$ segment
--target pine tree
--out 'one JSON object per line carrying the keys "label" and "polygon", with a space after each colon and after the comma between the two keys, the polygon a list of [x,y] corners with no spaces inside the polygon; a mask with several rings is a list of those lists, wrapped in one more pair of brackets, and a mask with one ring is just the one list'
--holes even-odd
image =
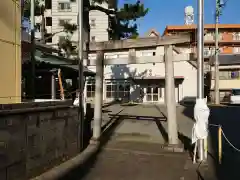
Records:
{"label": "pine tree", "polygon": [[[148,13],[148,9],[143,7],[145,6],[138,0],[135,4],[125,4],[124,7],[117,9],[114,4],[116,0],[93,0],[93,3],[90,3],[89,0],[83,0],[84,11],[83,12],[83,34],[84,42],[87,48],[90,40],[89,12],[92,10],[98,10],[103,12],[109,16],[110,22],[110,26],[108,30],[110,35],[110,39],[115,40],[115,39],[136,38],[138,35],[138,28],[136,23],[137,19],[143,17]],[[63,26],[63,30],[61,32],[65,32],[69,35],[65,37],[67,38],[61,40],[58,45],[60,50],[63,49],[66,53],[68,57],[71,54],[76,51],[76,47],[72,44],[71,40],[71,36],[77,29],[77,25],[73,24],[70,24],[66,22]],[[29,18],[30,16],[30,0],[24,0],[25,4],[24,3],[24,7],[23,16]],[[36,1],[35,15],[39,15],[43,16],[45,8],[39,4],[39,0]],[[105,7],[99,6],[103,3],[108,3],[109,7],[108,9],[104,8]],[[83,56],[87,59],[87,50]],[[60,32],[55,33],[51,35],[53,36]]]}
{"label": "pine tree", "polygon": [[112,27],[110,31],[110,37],[113,39],[119,39],[134,38],[138,37],[138,27],[136,22],[139,18],[143,17],[148,13],[148,9],[145,9],[143,4],[141,4],[139,0],[134,4],[124,4],[124,7],[120,8],[116,13],[116,20],[118,21],[112,21],[111,25]]}

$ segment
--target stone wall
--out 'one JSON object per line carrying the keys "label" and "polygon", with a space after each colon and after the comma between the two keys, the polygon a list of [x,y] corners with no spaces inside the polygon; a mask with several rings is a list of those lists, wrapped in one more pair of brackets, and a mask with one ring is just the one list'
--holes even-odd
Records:
{"label": "stone wall", "polygon": [[78,109],[72,106],[72,101],[62,101],[60,102],[25,103],[20,104],[0,105],[0,180],[26,179],[31,176],[39,174],[49,168],[76,155],[79,151],[77,144],[77,134],[78,124],[77,119],[78,113]]}

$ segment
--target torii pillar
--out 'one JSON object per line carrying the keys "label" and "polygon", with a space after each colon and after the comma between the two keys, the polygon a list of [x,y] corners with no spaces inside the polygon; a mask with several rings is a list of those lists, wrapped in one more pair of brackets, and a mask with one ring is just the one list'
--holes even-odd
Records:
{"label": "torii pillar", "polygon": [[95,91],[94,112],[93,131],[93,136],[91,140],[92,143],[98,143],[99,139],[101,135],[102,115],[103,96],[103,82],[104,64],[104,53],[103,51],[99,51],[97,52],[96,67],[96,74]]}
{"label": "torii pillar", "polygon": [[165,97],[167,107],[167,111],[168,129],[168,142],[170,146],[174,147],[178,145],[179,145],[178,134],[178,129],[176,112],[176,108],[175,91],[174,67],[173,60],[173,46],[171,45],[166,45],[165,47],[164,45],[165,63],[165,91],[166,99]]}

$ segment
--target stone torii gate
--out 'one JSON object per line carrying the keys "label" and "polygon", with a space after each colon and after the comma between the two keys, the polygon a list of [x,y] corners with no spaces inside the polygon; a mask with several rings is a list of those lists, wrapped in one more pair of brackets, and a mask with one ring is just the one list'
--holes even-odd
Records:
{"label": "stone torii gate", "polygon": [[[90,43],[89,50],[90,54],[92,53],[96,53],[96,60],[89,60],[87,64],[96,66],[96,74],[95,97],[94,115],[93,132],[93,136],[91,142],[97,143],[101,135],[102,116],[103,94],[103,83],[104,65],[125,64],[135,64],[154,63],[165,62],[165,82],[166,102],[167,106],[168,128],[168,133],[169,145],[178,145],[178,130],[176,116],[175,86],[174,81],[174,68],[173,61],[191,61],[191,54],[180,54],[179,49],[174,45],[178,45],[188,43],[191,41],[190,36],[186,35],[175,35],[173,36],[157,37],[153,37],[141,38],[133,40],[122,40],[102,42]],[[156,48],[164,45],[164,55],[160,55],[144,57],[137,57],[135,49],[146,48]],[[128,51],[128,58],[104,59],[104,53],[115,52],[117,51]],[[179,54],[174,55],[173,51],[177,52]]]}

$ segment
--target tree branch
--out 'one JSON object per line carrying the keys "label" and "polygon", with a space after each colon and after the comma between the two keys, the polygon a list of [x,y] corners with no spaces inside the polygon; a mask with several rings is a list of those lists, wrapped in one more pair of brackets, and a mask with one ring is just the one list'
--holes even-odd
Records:
{"label": "tree branch", "polygon": [[92,5],[89,7],[89,11],[93,10],[97,10],[103,12],[108,15],[115,14],[116,14],[116,11],[111,9],[107,9],[103,7],[96,5]]}
{"label": "tree branch", "polygon": [[66,31],[63,30],[61,31],[60,31],[50,34],[52,35],[44,39],[45,41],[51,38],[55,35]]}

